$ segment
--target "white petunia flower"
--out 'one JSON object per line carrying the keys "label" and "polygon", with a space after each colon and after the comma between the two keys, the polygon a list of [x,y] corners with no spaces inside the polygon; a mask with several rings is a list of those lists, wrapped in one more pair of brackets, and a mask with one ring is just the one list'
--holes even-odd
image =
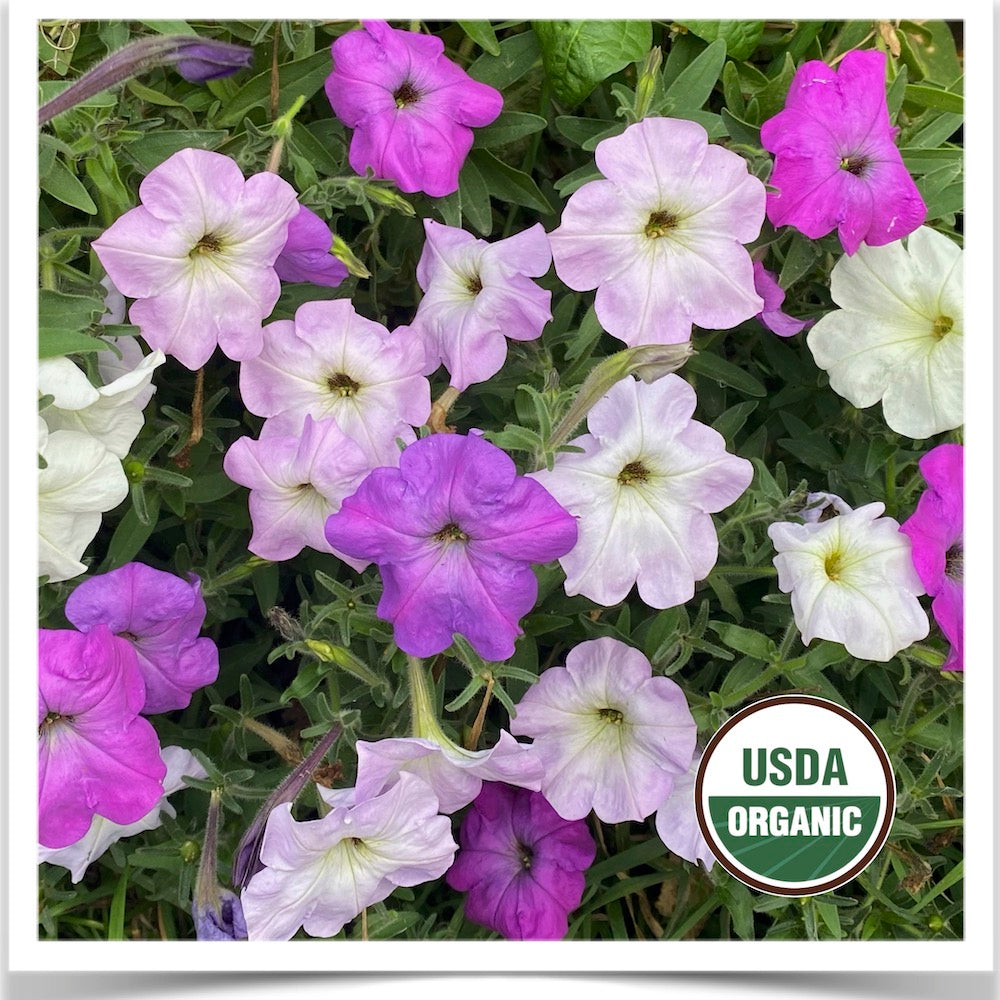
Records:
{"label": "white petunia flower", "polygon": [[695,801],[695,787],[697,771],[702,755],[702,751],[697,751],[687,772],[676,778],[672,790],[656,812],[655,824],[658,835],[669,850],[692,863],[700,862],[710,871],[716,859],[705,839],[697,820]]}
{"label": "white petunia flower", "polygon": [[73,430],[57,430],[50,433],[43,419],[39,418],[39,453],[48,465],[39,471],[39,574],[48,576],[50,583],[66,580],[86,572],[86,567],[79,559],[100,528],[102,514],[120,504],[128,494],[128,482],[120,461],[99,441],[88,434]]}
{"label": "white petunia flower", "polygon": [[715,565],[718,553],[717,534],[710,514],[731,505],[748,487],[753,477],[752,463],[727,453],[721,434],[691,418],[697,401],[693,389],[677,375],[669,374],[650,385],[629,377],[619,382],[590,410],[587,434],[568,442],[584,452],[558,454],[553,469],[532,474],[578,521],[578,544],[559,561],[566,573],[566,594],[582,594],[607,607],[623,600],[636,582],[640,598],[652,608],[667,608],[682,604],[694,595],[695,582],[704,579]]}
{"label": "white petunia flower", "polygon": [[883,503],[872,503],[820,522],[803,524],[784,522],[771,524],[767,531],[778,554],[774,558],[780,591],[790,593],[794,620],[807,646],[816,637],[842,643],[853,657],[883,662],[929,633],[929,621],[917,598],[925,592],[911,561],[911,542],[893,518],[881,516],[885,508]]}
{"label": "white petunia flower", "polygon": [[165,362],[165,355],[158,349],[145,358],[140,353],[134,368],[121,374],[110,383],[99,388],[92,385],[83,371],[69,357],[46,358],[39,363],[39,394],[54,396],[54,401],[42,413],[50,430],[71,430],[87,433],[101,443],[120,460],[125,457],[145,422],[138,398],[149,388],[154,369]]}
{"label": "white petunia flower", "polygon": [[821,318],[806,336],[817,365],[829,373],[831,388],[859,409],[882,401],[884,420],[893,431],[921,440],[963,424],[963,277],[962,250],[953,240],[925,226],[911,233],[904,248],[900,241],[883,246],[861,246],[855,255],[841,257],[831,273],[831,295],[840,308]]}
{"label": "white petunia flower", "polygon": [[322,819],[300,823],[293,819],[289,802],[275,808],[269,816],[259,856],[266,867],[255,874],[240,896],[250,940],[289,940],[300,927],[315,937],[331,937],[366,907],[386,898],[397,886],[412,886],[440,877],[451,866],[457,847],[451,833],[451,819],[438,814],[438,801],[428,785],[415,775],[404,772],[393,786],[380,795],[350,805],[351,795],[335,795],[333,809]]}
{"label": "white petunia flower", "polygon": [[141,819],[129,825],[120,825],[96,814],[88,831],[78,842],[56,850],[39,846],[39,860],[64,867],[70,871],[72,883],[77,883],[82,879],[89,865],[103,855],[112,844],[120,840],[161,826],[164,814],[172,818],[176,816],[176,811],[168,801],[168,796],[184,787],[183,776],[198,778],[207,777],[204,768],[189,751],[176,746],[162,747],[161,756],[167,767],[167,773],[163,780],[164,793],[162,799]]}

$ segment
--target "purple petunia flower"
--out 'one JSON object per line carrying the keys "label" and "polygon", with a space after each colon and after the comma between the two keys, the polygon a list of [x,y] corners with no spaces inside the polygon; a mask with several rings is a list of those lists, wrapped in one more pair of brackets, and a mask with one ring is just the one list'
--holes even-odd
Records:
{"label": "purple petunia flower", "polygon": [[234,159],[212,151],[190,148],[180,150],[151,171],[139,185],[140,205],[119,217],[92,246],[112,281],[122,293],[136,299],[128,314],[150,346],[171,355],[193,371],[206,364],[217,343],[228,358],[240,361],[259,355],[263,344],[262,322],[277,302],[281,286],[273,265],[284,247],[289,223],[299,209],[294,189],[274,173],[262,172],[245,180]]}
{"label": "purple petunia flower", "polygon": [[901,239],[922,225],[927,209],[893,141],[896,131],[889,122],[885,88],[885,53],[872,50],[847,52],[837,70],[816,59],[802,64],[793,78],[783,110],[761,125],[761,144],[776,156],[769,185],[778,190],[767,193],[767,216],[775,226],[791,225],[814,240],[836,229],[847,255],[853,254],[862,242],[876,247]]}
{"label": "purple petunia flower", "polygon": [[345,264],[330,253],[333,238],[330,230],[322,218],[301,204],[298,213],[291,219],[285,244],[274,265],[275,271],[280,279],[287,282],[308,282],[323,286],[336,287],[347,277],[348,271]]}
{"label": "purple petunia flower", "polygon": [[473,143],[472,126],[486,126],[495,120],[503,107],[502,94],[494,88],[471,79],[466,72],[443,56],[443,42],[435,36],[395,29],[383,21],[362,21],[363,30],[349,31],[332,44],[333,69],[324,86],[336,117],[355,130],[349,152],[350,166],[362,176],[371,167],[376,177],[392,179],[404,193],[423,191],[434,197],[450,194],[458,188],[458,174]]}
{"label": "purple petunia flower", "polygon": [[785,298],[785,293],[771,271],[767,270],[760,261],[753,261],[755,289],[764,301],[764,308],[756,317],[767,329],[781,337],[790,337],[800,332],[812,323],[812,321],[798,319],[783,312],[781,308]]}
{"label": "purple petunia flower", "polygon": [[376,468],[326,523],[326,537],[333,547],[356,558],[377,562],[385,585],[377,614],[394,623],[396,645],[418,658],[437,654],[451,645],[453,633],[461,633],[486,660],[501,661],[513,655],[515,638],[521,633],[518,620],[534,606],[538,585],[530,564],[554,559],[572,549],[577,537],[576,522],[540,484],[516,474],[514,463],[503,451],[476,435],[434,434],[412,444],[402,452],[399,468]]}
{"label": "purple petunia flower", "polygon": [[933,597],[932,610],[935,618],[952,647],[942,670],[964,670],[963,507],[964,497],[963,472],[964,450],[962,445],[947,443],[936,447],[920,458],[919,467],[928,485],[919,500],[915,511],[899,528],[911,539],[913,564],[927,593]]}
{"label": "purple petunia flower", "polygon": [[72,630],[39,630],[39,691],[38,714],[39,746],[39,841],[44,848],[61,848],[76,843],[87,833],[96,815],[126,826],[141,819],[163,798],[166,770],[155,729],[139,715],[146,694],[133,649],[104,625],[98,625],[88,635]]}
{"label": "purple petunia flower", "polygon": [[497,783],[486,783],[463,822],[459,836],[460,848],[454,863],[444,878],[453,889],[468,892],[465,910],[467,918],[496,931],[509,940],[560,940],[567,934],[569,914],[581,901],[585,885],[583,872],[593,861],[597,850],[584,820],[564,820],[540,793]]}
{"label": "purple petunia flower", "polygon": [[145,715],[188,707],[193,691],[217,680],[219,666],[218,650],[212,639],[199,637],[206,612],[199,579],[192,574],[187,580],[133,561],[111,572],[90,578],[79,584],[67,600],[65,611],[67,619],[84,633],[105,626],[128,642],[137,654],[139,671],[145,685],[145,701],[139,708]]}
{"label": "purple petunia flower", "polygon": [[551,292],[541,288],[530,278],[544,276],[551,263],[551,250],[543,227],[539,223],[507,239],[490,244],[461,229],[425,220],[426,243],[417,269],[417,280],[425,293],[410,329],[421,336],[426,344],[429,371],[443,363],[450,373],[450,385],[463,391],[471,384],[485,381],[502,369],[507,353],[506,338],[523,341],[537,338],[550,317]]}

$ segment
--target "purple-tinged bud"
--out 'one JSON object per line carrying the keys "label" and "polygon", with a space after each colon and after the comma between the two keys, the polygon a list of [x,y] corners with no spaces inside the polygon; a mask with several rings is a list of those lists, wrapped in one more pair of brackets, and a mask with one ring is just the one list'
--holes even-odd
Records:
{"label": "purple-tinged bud", "polygon": [[248,935],[240,901],[234,893],[221,887],[217,877],[216,863],[221,791],[215,788],[211,794],[201,859],[195,883],[192,913],[198,940],[224,941],[229,940],[246,940]]}
{"label": "purple-tinged bud", "polygon": [[274,265],[275,271],[280,279],[287,282],[310,282],[320,286],[336,287],[348,276],[348,270],[343,262],[331,254],[333,235],[323,219],[305,206],[300,206],[299,212],[289,223],[286,243]]}
{"label": "purple-tinged bud", "polygon": [[207,41],[191,36],[189,43],[178,43],[178,54],[173,60],[178,73],[187,81],[197,83],[215,79],[230,75],[251,65],[253,58],[253,50],[244,46],[216,41]]}

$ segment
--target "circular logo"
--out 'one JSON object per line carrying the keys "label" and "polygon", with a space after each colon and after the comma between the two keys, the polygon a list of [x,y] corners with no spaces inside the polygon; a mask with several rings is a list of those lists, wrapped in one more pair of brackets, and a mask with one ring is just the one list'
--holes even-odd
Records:
{"label": "circular logo", "polygon": [[706,841],[722,866],[748,886],[775,895],[797,896],[831,891],[855,877],[874,860],[888,837],[895,809],[895,782],[888,755],[873,731],[856,715],[835,703],[815,696],[778,695],[753,703],[730,718],[711,739],[702,756],[695,783],[696,816]]}

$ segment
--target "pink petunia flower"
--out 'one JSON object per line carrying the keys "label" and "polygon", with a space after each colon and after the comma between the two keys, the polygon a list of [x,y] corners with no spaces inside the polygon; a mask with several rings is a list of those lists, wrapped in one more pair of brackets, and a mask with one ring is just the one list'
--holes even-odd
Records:
{"label": "pink petunia flower", "polygon": [[695,122],[669,118],[647,118],[597,145],[596,164],[606,179],[588,182],[573,193],[563,212],[561,225],[549,235],[556,271],[561,280],[577,292],[597,288],[594,307],[604,329],[629,345],[682,343],[690,339],[692,324],[711,329],[728,329],[760,312],[764,302],[755,290],[751,260],[743,245],[758,237],[764,217],[765,188],[738,154],[708,142],[706,130]]}
{"label": "pink petunia flower", "polygon": [[194,691],[217,680],[219,668],[218,649],[212,639],[200,636],[206,613],[200,580],[192,574],[185,579],[137,562],[130,562],[117,569],[88,579],[79,584],[66,601],[66,618],[82,632],[88,633],[106,626],[130,644],[137,656],[137,665],[145,686],[145,698],[139,710],[146,715],[188,707]]}
{"label": "pink petunia flower", "polygon": [[362,176],[371,167],[376,177],[394,180],[403,192],[423,191],[434,197],[447,195],[458,189],[458,174],[473,143],[472,126],[486,126],[495,120],[503,107],[503,97],[495,88],[471,79],[462,69],[443,56],[443,42],[435,36],[395,29],[383,21],[362,21],[363,30],[349,31],[332,44],[333,69],[324,86],[335,115],[354,130],[349,153],[350,166]]}
{"label": "pink petunia flower", "polygon": [[927,209],[893,141],[896,131],[889,122],[885,86],[885,53],[876,50],[847,52],[837,70],[816,59],[800,65],[792,81],[784,109],[761,126],[761,144],[776,156],[769,184],[775,190],[767,193],[767,216],[775,226],[791,225],[814,240],[836,229],[846,254],[852,255],[863,242],[876,247],[901,239],[923,224]]}
{"label": "pink petunia flower", "polygon": [[801,320],[784,313],[781,308],[785,298],[785,293],[771,271],[767,270],[761,262],[755,260],[753,264],[755,288],[764,301],[764,308],[756,317],[767,329],[781,337],[790,337],[800,332],[814,321],[808,320]]}
{"label": "pink petunia flower", "polygon": [[258,354],[263,344],[262,323],[278,299],[281,285],[273,265],[285,245],[288,225],[299,209],[294,189],[277,175],[266,171],[246,179],[230,156],[190,147],[174,154],[146,175],[139,188],[141,204],[118,218],[92,246],[114,284],[123,294],[136,299],[128,313],[150,346],[173,356],[192,371],[206,364],[217,343],[226,356],[241,362]]}
{"label": "pink petunia flower", "polygon": [[453,633],[461,633],[486,660],[501,661],[512,656],[520,618],[534,607],[538,585],[530,564],[552,560],[572,549],[577,533],[575,521],[540,484],[516,474],[514,463],[502,450],[475,435],[435,434],[411,444],[402,454],[398,468],[376,468],[326,523],[326,538],[337,550],[378,563],[384,586],[377,614],[394,623],[395,641],[402,650],[420,658],[440,653],[451,645]]}
{"label": "pink petunia flower", "polygon": [[88,634],[70,630],[39,630],[38,715],[39,747],[39,842],[45,848],[62,848],[78,842],[88,831],[96,815],[123,825],[139,822],[162,798],[166,771],[155,730],[140,714],[146,693],[133,648],[125,640],[115,637],[106,625],[98,625]]}
{"label": "pink petunia flower", "polygon": [[919,500],[915,511],[899,528],[911,539],[913,564],[927,593],[933,597],[932,614],[952,646],[942,670],[964,670],[964,593],[963,576],[964,495],[963,474],[964,450],[963,445],[947,443],[936,447],[920,458],[919,467],[928,485]]}
{"label": "pink petunia flower", "polygon": [[551,294],[529,279],[544,275],[551,265],[551,250],[543,227],[539,223],[507,239],[488,243],[461,229],[425,220],[426,243],[416,271],[418,281],[425,294],[409,329],[425,339],[429,371],[443,363],[450,374],[450,386],[463,391],[471,384],[485,381],[502,369],[507,353],[506,338],[523,341],[537,338],[551,316]]}
{"label": "pink petunia flower", "polygon": [[701,751],[696,751],[688,771],[676,778],[673,786],[665,801],[660,805],[655,814],[655,825],[657,833],[667,848],[684,859],[693,863],[701,862],[707,870],[711,870],[716,859],[705,839],[697,820],[695,801],[695,788],[697,772],[702,755]]}
{"label": "pink petunia flower", "polygon": [[347,266],[331,254],[333,235],[324,220],[302,204],[289,223],[286,242],[274,265],[278,277],[285,282],[307,282],[321,286],[336,287],[348,276]]}
{"label": "pink petunia flower", "polygon": [[561,940],[568,931],[568,914],[580,904],[585,887],[584,872],[595,859],[596,846],[584,820],[564,820],[540,793],[493,782],[485,784],[462,823],[459,836],[460,848],[445,881],[454,889],[467,892],[465,912],[468,919],[496,931],[509,940]]}

